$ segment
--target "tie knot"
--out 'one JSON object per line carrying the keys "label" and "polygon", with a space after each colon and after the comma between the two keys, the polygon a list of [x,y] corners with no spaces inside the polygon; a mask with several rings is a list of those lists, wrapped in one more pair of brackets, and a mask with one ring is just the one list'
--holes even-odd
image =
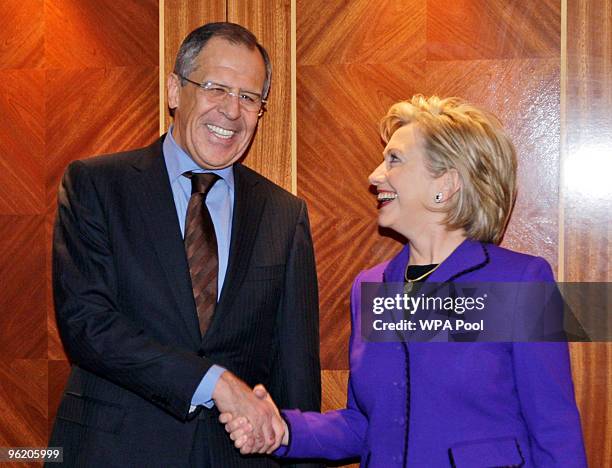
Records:
{"label": "tie knot", "polygon": [[191,180],[192,188],[192,194],[197,193],[201,193],[206,196],[209,191],[215,183],[220,177],[216,174],[212,173],[199,173],[187,172],[183,174]]}

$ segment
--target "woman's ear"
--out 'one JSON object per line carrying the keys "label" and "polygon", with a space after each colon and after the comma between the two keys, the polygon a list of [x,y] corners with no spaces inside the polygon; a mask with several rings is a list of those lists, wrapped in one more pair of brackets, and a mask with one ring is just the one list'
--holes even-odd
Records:
{"label": "woman's ear", "polygon": [[454,195],[462,189],[462,180],[459,172],[453,168],[448,170],[441,176],[442,188],[444,194],[444,198],[447,200],[451,199]]}
{"label": "woman's ear", "polygon": [[440,204],[449,201],[462,187],[462,181],[457,169],[449,169],[435,180],[433,200],[435,204]]}

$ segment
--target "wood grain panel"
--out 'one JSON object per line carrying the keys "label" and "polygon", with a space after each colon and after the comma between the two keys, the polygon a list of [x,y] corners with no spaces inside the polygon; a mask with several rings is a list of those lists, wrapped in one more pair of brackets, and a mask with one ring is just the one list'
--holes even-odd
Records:
{"label": "wood grain panel", "polygon": [[298,194],[308,202],[316,253],[320,290],[321,357],[323,369],[348,369],[348,340],[350,329],[349,296],[352,282],[359,271],[391,257],[400,247],[396,242],[378,235],[375,197],[369,190],[368,175],[382,160],[383,145],[378,132],[378,122],[391,104],[416,92],[424,82],[424,64],[401,63],[389,65],[326,65],[298,67]]}
{"label": "wood grain panel", "polygon": [[315,244],[320,292],[320,317],[321,363],[323,369],[348,369],[348,343],[351,331],[350,298],[351,286],[356,275],[362,270],[392,257],[402,246],[394,240],[379,236],[374,213],[374,200],[372,214],[359,218],[351,217],[343,218],[332,216],[320,222],[313,222],[312,230]]}
{"label": "wood grain panel", "polygon": [[50,437],[51,431],[64,389],[70,373],[71,368],[69,362],[65,360],[48,360],[48,432]]}
{"label": "wood grain panel", "polygon": [[332,410],[341,409],[346,407],[347,401],[346,397],[348,385],[349,374],[348,370],[323,370],[321,376],[322,387],[324,396],[322,400],[321,411],[326,412]]}
{"label": "wood grain panel", "polygon": [[114,0],[98,0],[94,2],[84,2],[80,0],[45,0],[45,59],[47,68],[63,68],[125,66],[145,66],[154,67],[158,65],[158,0],[134,0],[118,2]]}
{"label": "wood grain panel", "polygon": [[607,467],[612,466],[612,439],[611,435],[612,409],[612,364],[612,343],[572,343],[570,347],[574,382],[577,402],[580,411],[588,461],[590,467]]}
{"label": "wood grain panel", "polygon": [[264,47],[268,50],[273,68],[271,88],[266,112],[260,120],[256,135],[244,163],[287,190],[291,190],[291,58],[291,19],[290,2],[285,0],[228,0],[228,21],[240,24],[253,32]]}
{"label": "wood grain panel", "polygon": [[0,117],[0,282],[2,289],[0,296],[0,398],[3,419],[0,425],[0,446],[45,446],[68,368],[67,361],[47,362],[48,356],[65,359],[54,324],[51,294],[51,227],[54,216],[57,184],[65,166],[72,159],[144,145],[152,141],[158,134],[158,0],[99,1],[63,0],[4,0],[0,23]]}
{"label": "wood grain panel", "polygon": [[45,446],[47,442],[47,359],[2,359],[0,363],[0,405],[2,409],[2,424],[0,424],[0,446],[5,447],[34,446]]}
{"label": "wood grain panel", "polygon": [[44,70],[0,70],[0,80],[3,84],[0,90],[0,113],[2,120],[0,127],[0,214],[42,214],[44,210]]}
{"label": "wood grain panel", "polygon": [[49,211],[45,216],[45,248],[46,252],[45,273],[45,290],[47,309],[47,357],[51,360],[69,360],[66,354],[58,332],[53,300],[52,277],[52,242],[53,230],[56,214],[56,207],[54,205],[49,207]]}
{"label": "wood grain panel", "polygon": [[[612,235],[612,192],[609,181],[612,149],[612,121],[609,116],[612,105],[612,0],[576,0],[568,2],[567,35],[567,85],[565,123],[563,195],[564,219],[564,268],[566,281],[611,281]],[[572,344],[572,363],[578,404],[581,412],[589,465],[595,467],[612,465],[612,343],[597,344]]]}
{"label": "wood grain panel", "polygon": [[365,64],[425,60],[425,40],[426,0],[387,0],[377,1],[375,5],[369,0],[356,0],[340,2],[329,2],[305,0],[297,0],[297,65],[356,63]]}
{"label": "wood grain panel", "polygon": [[566,217],[565,246],[567,254],[565,268],[567,281],[612,281],[612,271],[610,264],[612,257],[612,245],[610,241],[612,230],[612,191],[609,176],[612,166],[612,122],[610,111],[612,107],[612,0],[598,0],[590,2],[580,0],[568,3],[568,37],[567,114],[566,118],[567,142],[564,164],[565,213]]}
{"label": "wood grain panel", "polygon": [[427,1],[427,60],[458,60],[465,59],[558,57],[560,50],[560,0],[541,0],[536,2],[529,0],[503,1],[499,0],[456,0],[451,2]]}
{"label": "wood grain panel", "polygon": [[560,141],[560,120],[559,59],[483,60],[438,62],[427,62],[426,69],[427,83],[424,93],[445,96],[457,95],[488,109],[500,118],[516,146],[519,160],[517,202],[502,246],[523,252],[545,257],[556,270],[558,245],[559,163]]}
{"label": "wood grain panel", "polygon": [[0,15],[0,28],[2,39],[0,43],[0,69],[36,68],[42,66],[43,62],[44,46],[43,0],[2,0],[2,15]]}
{"label": "wood grain panel", "polygon": [[[204,24],[210,22],[226,21],[226,0],[164,0],[164,64],[160,64],[163,68],[161,75],[164,79],[163,88],[165,91],[165,81],[168,74],[172,72],[176,55],[181,43],[184,39],[191,31]],[[165,128],[168,128],[171,122],[170,116],[167,110],[166,99],[164,99],[162,104],[165,110]]]}
{"label": "wood grain panel", "polygon": [[47,180],[48,206],[52,211],[56,203],[55,193],[64,169],[71,160],[135,148],[149,144],[158,136],[158,71],[156,67],[118,67],[105,69],[59,70],[47,71],[46,90],[46,105],[48,112],[46,123]]}
{"label": "wood grain panel", "polygon": [[45,263],[44,226],[43,215],[35,216],[0,216],[0,283],[2,291],[0,295],[0,357],[4,360],[15,358],[46,358],[47,351],[46,338],[46,329],[40,325],[46,323],[45,290],[45,277],[44,273]]}

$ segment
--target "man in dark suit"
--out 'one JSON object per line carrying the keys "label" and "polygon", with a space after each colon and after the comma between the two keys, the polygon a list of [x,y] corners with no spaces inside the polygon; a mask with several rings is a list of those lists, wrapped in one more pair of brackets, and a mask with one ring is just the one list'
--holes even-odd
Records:
{"label": "man in dark suit", "polygon": [[250,387],[262,382],[281,406],[318,411],[320,404],[317,282],[308,220],[305,203],[239,163],[253,137],[269,91],[271,70],[268,54],[249,31],[231,23],[212,23],[197,29],[187,37],[180,48],[173,73],[168,77],[168,102],[175,120],[167,134],[147,148],[71,163],[60,186],[53,250],[53,283],[58,328],[73,367],[56,418],[50,445],[63,447],[66,466],[128,467],[208,466],[212,467],[275,466],[267,456],[243,457],[234,448],[217,419],[220,411],[246,415],[258,430],[259,453],[271,452],[279,443],[283,425],[273,405],[254,396]]}

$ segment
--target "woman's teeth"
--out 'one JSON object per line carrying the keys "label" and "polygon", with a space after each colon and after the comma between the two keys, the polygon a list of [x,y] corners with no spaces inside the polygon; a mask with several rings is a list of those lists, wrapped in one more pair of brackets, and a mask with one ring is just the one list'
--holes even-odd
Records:
{"label": "woman's teeth", "polygon": [[391,192],[379,192],[377,196],[377,200],[382,203],[388,202],[393,200],[397,198],[397,193]]}

